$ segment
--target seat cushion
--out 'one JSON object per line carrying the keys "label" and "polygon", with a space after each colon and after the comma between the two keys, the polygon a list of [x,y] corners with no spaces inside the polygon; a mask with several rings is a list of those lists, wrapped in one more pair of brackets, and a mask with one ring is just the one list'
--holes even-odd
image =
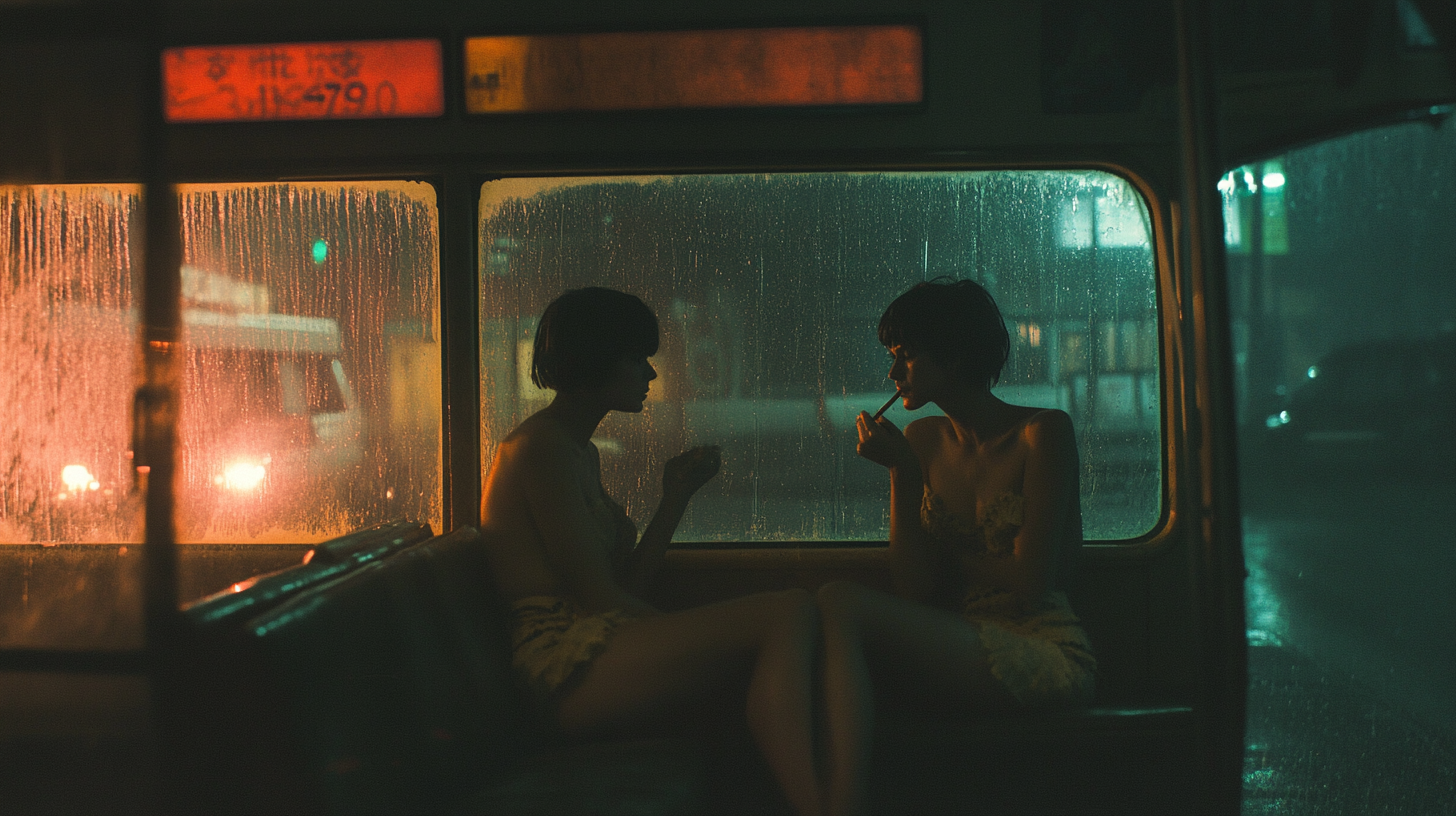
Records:
{"label": "seat cushion", "polygon": [[596,742],[566,745],[536,752],[521,759],[504,778],[462,798],[453,807],[454,812],[484,816],[595,816],[682,816],[701,812],[706,808],[703,754],[694,743],[675,739],[651,739],[628,741]]}

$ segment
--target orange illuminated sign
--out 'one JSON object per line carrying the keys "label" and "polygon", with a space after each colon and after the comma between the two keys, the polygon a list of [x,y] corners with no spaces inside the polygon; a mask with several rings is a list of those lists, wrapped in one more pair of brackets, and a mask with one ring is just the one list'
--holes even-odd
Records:
{"label": "orange illuminated sign", "polygon": [[913,25],[887,25],[565,35],[472,37],[465,41],[466,109],[472,113],[885,104],[920,103],[923,93],[921,31]]}
{"label": "orange illuminated sign", "polygon": [[442,53],[438,39],[305,43],[167,48],[163,54],[164,111],[168,122],[240,121],[363,118],[426,117],[442,116],[444,108]]}

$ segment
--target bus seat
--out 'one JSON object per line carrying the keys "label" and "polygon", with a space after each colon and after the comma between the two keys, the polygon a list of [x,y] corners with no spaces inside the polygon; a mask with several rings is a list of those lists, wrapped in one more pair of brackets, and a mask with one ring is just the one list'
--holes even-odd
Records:
{"label": "bus seat", "polygon": [[1028,813],[1088,813],[1109,812],[1158,814],[1182,812],[1198,769],[1172,763],[1168,759],[1191,756],[1196,732],[1192,708],[1184,706],[1157,707],[1098,707],[1046,713],[935,717],[892,711],[877,720],[870,789],[874,812],[892,814],[967,812]]}
{"label": "bus seat", "polygon": [[184,616],[194,636],[241,623],[271,608],[298,593],[336,579],[360,566],[430,538],[432,532],[428,523],[410,522],[392,522],[378,525],[335,538],[308,551],[301,565],[253,577],[189,604],[184,609]]}
{"label": "bus seat", "polygon": [[551,729],[514,684],[509,665],[510,637],[507,625],[508,606],[496,592],[479,532],[467,526],[416,549],[430,564],[442,604],[452,619],[456,650],[473,684],[490,702],[490,716],[503,726],[492,733],[512,736],[512,743],[501,747],[517,756],[510,774],[457,800],[450,811],[475,814],[618,813],[686,813],[700,809],[704,772],[701,752],[677,740],[655,739],[597,742],[567,742],[551,739]]}
{"label": "bus seat", "polygon": [[479,533],[474,527],[463,527],[447,535],[432,540],[407,554],[424,560],[435,589],[434,594],[447,625],[441,627],[457,665],[473,689],[489,708],[488,717],[498,724],[492,731],[504,735],[509,733],[513,744],[501,748],[518,752],[525,746],[521,742],[544,732],[547,728],[515,686],[510,667],[510,636],[507,625],[507,606],[495,590]]}
{"label": "bus seat", "polygon": [[694,809],[693,796],[700,787],[688,749],[674,741],[570,745],[550,744],[511,683],[502,607],[479,571],[484,567],[475,533],[455,533],[357,569],[343,579],[309,591],[248,622],[241,632],[263,682],[253,687],[260,700],[273,700],[294,755],[272,764],[268,771],[281,777],[273,787],[291,797],[285,801],[262,798],[247,802],[244,809],[338,812],[412,812],[462,808],[477,812],[679,812]]}
{"label": "bus seat", "polygon": [[429,524],[424,522],[397,521],[384,523],[329,540],[309,550],[302,559],[305,564],[317,562],[332,563],[352,562],[361,564],[384,557],[399,550],[429,539],[433,534]]}
{"label": "bus seat", "polygon": [[690,814],[704,811],[704,759],[699,750],[686,750],[679,739],[642,739],[627,741],[588,742],[566,744],[528,755],[504,778],[455,802],[450,812],[483,816],[523,816],[619,814],[637,816]]}

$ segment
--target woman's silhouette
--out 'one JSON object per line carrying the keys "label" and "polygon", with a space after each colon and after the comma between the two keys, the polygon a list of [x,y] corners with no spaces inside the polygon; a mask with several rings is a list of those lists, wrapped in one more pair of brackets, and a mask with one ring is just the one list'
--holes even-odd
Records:
{"label": "woman's silhouette", "polygon": [[940,712],[1040,708],[1085,704],[1093,695],[1095,658],[1064,593],[1082,541],[1077,451],[1070,417],[1059,410],[1010,405],[991,393],[1009,354],[1009,339],[1001,314],[988,292],[975,282],[939,280],[919,284],[893,302],[881,318],[878,337],[894,357],[889,373],[909,411],[933,403],[946,414],[914,420],[902,434],[889,420],[858,416],[859,454],[889,469],[891,480],[890,543],[894,596],[846,582],[826,584],[818,594],[825,646],[825,696],[831,761],[828,810],[837,813],[859,812],[865,807],[864,774],[871,743],[876,684],[884,697]]}
{"label": "woman's silhouette", "polygon": [[810,712],[818,617],[811,594],[799,589],[759,594],[679,612],[661,613],[642,600],[692,495],[719,471],[717,447],[697,447],[665,463],[662,501],[639,541],[632,520],[604,491],[593,433],[608,411],[641,412],[656,372],[648,359],[658,349],[658,320],[637,297],[601,287],[569,291],[548,305],[537,330],[532,379],[557,393],[550,405],[528,418],[500,443],[483,492],[482,520],[495,579],[513,614],[513,664],[517,675],[564,731],[575,734],[656,730],[709,699],[745,699],[749,727],[793,806],[801,814],[820,813],[820,789],[815,773]]}

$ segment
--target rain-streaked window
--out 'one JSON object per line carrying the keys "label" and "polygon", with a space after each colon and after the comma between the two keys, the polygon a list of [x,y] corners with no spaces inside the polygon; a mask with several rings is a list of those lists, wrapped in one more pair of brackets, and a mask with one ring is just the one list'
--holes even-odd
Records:
{"label": "rain-streaked window", "polygon": [[[384,519],[405,517],[439,524],[441,518],[436,210],[433,189],[418,183],[363,182],[185,186],[179,189],[183,229],[182,312],[185,355],[177,487],[179,538],[185,542],[307,542],[329,538]],[[0,186],[0,367],[0,399],[4,444],[0,472],[0,540],[9,543],[123,543],[141,540],[141,503],[131,468],[130,405],[137,378],[139,189],[132,186]]]}
{"label": "rain-streaked window", "polygon": [[[1159,352],[1151,230],[1146,203],[1122,178],[1096,171],[995,171],[991,172],[801,174],[501,180],[484,184],[481,196],[481,370],[483,467],[488,468],[495,443],[552,396],[529,383],[534,324],[549,300],[570,288],[599,284],[638,294],[656,311],[664,332],[652,391],[643,416],[610,414],[597,431],[605,486],[643,523],[658,500],[662,462],[685,447],[712,442],[724,446],[724,469],[696,496],[676,537],[681,541],[882,541],[888,536],[888,481],[883,469],[855,456],[854,417],[890,397],[889,356],[875,338],[879,315],[893,298],[921,280],[942,276],[977,279],[997,297],[1012,337],[1011,360],[995,393],[1012,403],[1065,409],[1074,417],[1081,447],[1083,507],[1088,539],[1117,540],[1139,537],[1157,524],[1162,500]],[[902,426],[912,418],[897,406],[887,416]]]}

